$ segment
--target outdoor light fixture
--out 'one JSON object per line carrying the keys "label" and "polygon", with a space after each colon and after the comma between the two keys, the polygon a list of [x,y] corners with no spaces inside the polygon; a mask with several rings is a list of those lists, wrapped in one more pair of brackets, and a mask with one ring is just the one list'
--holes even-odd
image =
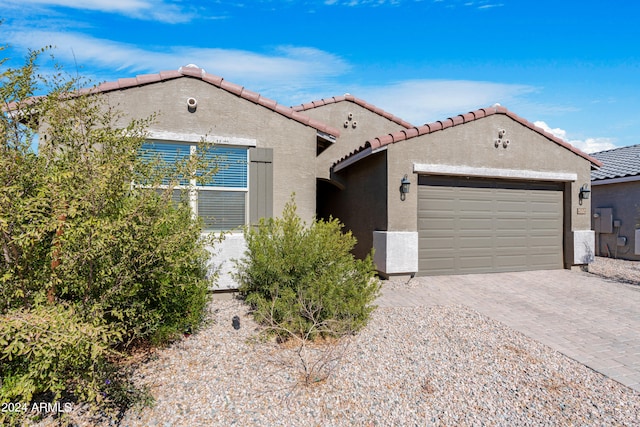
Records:
{"label": "outdoor light fixture", "polygon": [[410,182],[407,175],[405,174],[401,181],[400,191],[401,195],[401,200],[404,201],[407,193],[409,193],[410,183]]}
{"label": "outdoor light fixture", "polygon": [[590,191],[591,192],[587,186],[587,184],[585,184],[580,188],[579,195],[579,204],[581,205],[583,200],[588,199],[589,199],[590,195]]}

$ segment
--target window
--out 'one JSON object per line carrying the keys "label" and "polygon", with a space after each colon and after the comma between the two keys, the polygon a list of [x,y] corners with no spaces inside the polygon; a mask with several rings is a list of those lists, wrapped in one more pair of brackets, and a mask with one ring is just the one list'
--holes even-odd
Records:
{"label": "window", "polygon": [[[191,206],[195,214],[203,218],[205,231],[211,231],[230,230],[246,224],[246,207],[248,187],[248,163],[247,159],[248,151],[247,147],[213,145],[206,148],[205,158],[217,166],[218,170],[214,176],[212,182],[199,182],[197,178],[203,176],[203,171],[196,172],[196,178],[191,180],[185,179],[179,181],[178,189],[191,188],[194,192],[191,197]],[[201,148],[196,144],[173,142],[150,141],[142,145],[142,158],[150,161],[158,156],[165,164],[173,164],[184,160]],[[174,198],[179,198],[179,191],[174,191]]]}

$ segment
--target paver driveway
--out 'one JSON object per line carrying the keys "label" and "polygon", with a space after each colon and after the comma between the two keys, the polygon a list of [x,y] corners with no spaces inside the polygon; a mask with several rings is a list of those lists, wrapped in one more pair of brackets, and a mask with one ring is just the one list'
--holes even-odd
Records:
{"label": "paver driveway", "polygon": [[413,279],[401,289],[395,289],[389,281],[383,286],[382,295],[376,303],[380,306],[422,306],[464,304],[528,336],[623,384],[640,391],[640,285],[629,285],[602,279],[580,271],[555,270],[525,272],[447,276],[419,277]]}

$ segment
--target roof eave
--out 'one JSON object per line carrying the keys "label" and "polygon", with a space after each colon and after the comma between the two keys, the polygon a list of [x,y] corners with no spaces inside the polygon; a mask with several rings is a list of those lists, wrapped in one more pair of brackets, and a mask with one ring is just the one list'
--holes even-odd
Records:
{"label": "roof eave", "polygon": [[634,182],[640,181],[640,175],[633,175],[629,176],[622,177],[606,178],[599,178],[591,180],[591,185],[594,186],[613,184],[621,183]]}

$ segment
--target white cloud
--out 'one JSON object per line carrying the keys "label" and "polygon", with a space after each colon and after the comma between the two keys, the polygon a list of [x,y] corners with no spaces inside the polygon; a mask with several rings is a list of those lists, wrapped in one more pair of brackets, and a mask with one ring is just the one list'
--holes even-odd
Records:
{"label": "white cloud", "polygon": [[[12,40],[22,48],[36,48],[45,40],[56,47],[54,54],[61,63],[77,62],[81,66],[111,70],[108,79],[127,77],[134,73],[150,73],[173,69],[193,62],[208,72],[245,86],[251,90],[262,92],[271,97],[280,93],[279,99],[286,98],[295,91],[308,86],[320,87],[330,79],[349,70],[350,65],[337,56],[311,47],[282,46],[269,53],[260,53],[243,50],[173,46],[163,46],[161,51],[140,48],[133,45],[89,37],[81,34],[49,31],[14,31],[0,35],[0,42],[4,38]],[[119,75],[113,72],[122,71]]]}
{"label": "white cloud", "polygon": [[534,86],[495,83],[491,82],[458,80],[408,80],[380,87],[365,87],[349,89],[351,93],[366,100],[391,113],[417,125],[443,119],[455,115],[500,103],[506,106],[524,96],[537,90]]}
{"label": "white cloud", "polygon": [[77,0],[5,0],[9,6],[11,4],[23,6],[32,5],[46,7],[65,7],[80,10],[88,10],[121,14],[133,18],[147,20],[156,20],[168,23],[174,23],[187,22],[194,18],[192,14],[187,13],[177,5],[160,0],[85,0],[81,1]]}
{"label": "white cloud", "polygon": [[489,9],[498,7],[502,7],[505,5],[501,3],[502,4],[486,4],[478,6],[478,9]]}
{"label": "white cloud", "polygon": [[574,139],[570,140],[567,139],[567,133],[565,130],[558,128],[552,128],[543,121],[537,121],[533,124],[539,127],[555,136],[568,142],[575,147],[587,153],[592,153],[612,149],[617,147],[614,143],[615,140],[611,138],[600,137],[592,138],[588,138],[581,140]]}
{"label": "white cloud", "polygon": [[557,137],[566,141],[567,140],[566,135],[566,131],[562,129],[558,128],[551,128],[546,122],[542,121],[535,121],[533,124],[538,127],[539,127],[545,131]]}
{"label": "white cloud", "polygon": [[588,138],[584,140],[570,140],[569,143],[587,153],[595,153],[601,151],[609,150],[618,147],[613,143],[614,139],[610,138]]}

